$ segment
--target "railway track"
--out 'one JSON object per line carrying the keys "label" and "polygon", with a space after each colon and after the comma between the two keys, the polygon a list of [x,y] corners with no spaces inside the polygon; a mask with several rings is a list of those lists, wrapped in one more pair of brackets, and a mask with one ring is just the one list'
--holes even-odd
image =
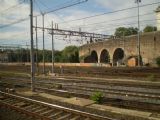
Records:
{"label": "railway track", "polygon": [[[102,79],[100,78],[96,79],[98,78],[85,78],[81,77],[83,78],[75,77],[61,77],[47,78],[43,77],[45,78],[36,78],[36,82],[37,82],[41,83],[40,82],[44,83],[42,82],[51,83],[55,82],[58,83],[82,83],[93,84],[112,85],[116,85],[116,86],[118,85],[126,87],[129,86],[127,87],[131,87],[135,86],[133,87],[149,88],[153,89],[154,87],[156,89],[160,88],[160,85],[156,83],[157,82],[151,84],[146,81],[144,84],[144,82],[136,83],[135,81],[131,80],[131,82],[127,82],[115,81],[118,79],[106,79],[106,81],[103,77]],[[14,77],[10,78],[6,77],[3,77],[3,80],[11,80],[20,82],[27,83],[27,82],[30,83],[30,78]]]}
{"label": "railway track", "polygon": [[135,90],[124,89],[120,89],[108,88],[107,85],[104,89],[104,87],[93,86],[77,85],[73,86],[69,85],[71,86],[64,86],[63,88],[67,90],[84,90],[93,92],[98,91],[99,91],[103,93],[114,94],[124,95],[127,96],[125,95],[131,96],[142,97],[147,98],[151,98],[160,99],[160,94],[158,90],[156,93],[154,93],[143,91],[138,91],[140,90],[135,91]]}
{"label": "railway track", "polygon": [[36,86],[37,89],[39,90],[51,92],[57,92],[71,94],[69,93],[74,94],[85,95],[89,96],[96,92],[97,91],[102,92],[104,97],[108,98],[117,99],[125,100],[130,101],[134,101],[146,103],[155,104],[160,105],[160,95],[159,91],[154,90],[154,92],[151,91],[147,92],[144,88],[141,92],[141,89],[137,90],[135,90],[137,88],[134,88],[134,90],[128,88],[129,89],[123,88],[119,89],[115,89],[110,87],[110,88],[102,86],[94,86],[90,84],[91,85],[81,84],[72,84],[62,85],[62,88],[57,90],[58,89],[51,88],[50,84],[41,83],[37,83]]}
{"label": "railway track", "polygon": [[[57,93],[61,94],[61,93],[65,94],[69,94],[74,95],[78,97],[79,96],[83,97],[84,96],[89,96],[98,91],[102,92],[105,98],[117,99],[122,100],[134,102],[141,102],[146,104],[150,103],[148,104],[160,105],[160,89],[158,88],[148,88],[137,86],[127,86],[104,84],[100,83],[98,84],[91,81],[85,80],[86,81],[78,79],[76,80],[61,78],[56,78],[53,80],[46,80],[48,79],[42,80],[36,80],[36,84],[37,90],[44,91],[46,91],[50,93]],[[12,80],[20,81],[20,80],[22,81],[17,83],[21,84],[23,85],[21,86],[30,87],[29,80],[25,79],[19,79],[13,78]],[[54,88],[54,85],[62,85],[62,88]],[[22,83],[25,81],[27,83],[26,85]]]}
{"label": "railway track", "polygon": [[71,109],[64,107],[52,104],[51,104],[44,102],[35,100],[28,98],[23,97],[16,95],[11,94],[0,91],[0,107],[5,107],[18,112],[19,113],[28,115],[28,117],[32,117],[36,119],[47,120],[115,120],[115,119],[102,116],[90,113],[84,112],[77,110]]}
{"label": "railway track", "polygon": [[120,91],[129,92],[142,93],[140,94],[139,95],[139,96],[143,96],[141,94],[150,94],[145,96],[147,96],[154,97],[160,98],[160,91],[159,87],[158,90],[156,87],[156,89],[137,87],[129,86],[131,87],[126,86],[114,85],[106,85],[100,84],[90,83],[86,83],[82,81],[80,82],[72,82],[74,81],[70,82],[56,81],[49,82],[45,81],[37,81],[36,84],[38,85],[42,85],[40,84],[44,85],[53,87],[51,86],[55,84],[59,85],[58,84],[63,86],[64,88],[68,88],[73,86],[82,87],[94,89],[99,90],[104,90],[102,91],[109,90]]}
{"label": "railway track", "polygon": [[[154,104],[160,104],[160,89],[156,89],[137,87],[120,86],[116,85],[117,86],[109,85],[97,84],[90,82],[88,84],[88,80],[87,82],[78,80],[73,81],[71,80],[63,80],[55,79],[54,81],[52,80],[37,80],[36,83],[37,88],[40,90],[50,91],[50,92],[54,91],[59,92],[57,91],[59,90],[55,90],[53,86],[56,84],[58,84],[62,85],[62,87],[59,91],[60,92],[65,91],[65,93],[74,93],[74,94],[78,93],[90,95],[97,91],[103,92],[104,96],[115,99],[119,99],[126,100],[144,102]],[[22,80],[24,79],[21,80],[27,82],[27,80],[26,79]],[[25,85],[29,87],[31,86],[29,85]],[[15,79],[13,78],[13,80],[17,80]],[[24,83],[23,85],[25,86]]]}

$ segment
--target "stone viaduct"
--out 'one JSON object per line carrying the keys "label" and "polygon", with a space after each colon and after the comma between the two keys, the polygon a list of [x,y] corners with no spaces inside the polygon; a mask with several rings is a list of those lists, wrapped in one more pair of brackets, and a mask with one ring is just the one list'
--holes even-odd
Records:
{"label": "stone viaduct", "polygon": [[[110,39],[99,42],[95,42],[86,44],[80,47],[79,52],[80,61],[86,63],[104,63],[109,64],[113,66],[125,65],[132,66],[136,66],[137,64],[137,58],[138,54],[137,50],[137,35],[132,35],[134,36],[129,36],[121,38],[110,38]],[[140,46],[141,64],[145,65],[154,64],[155,64],[155,59],[160,56],[160,31],[158,32],[153,32],[145,33],[141,33],[140,38]]]}

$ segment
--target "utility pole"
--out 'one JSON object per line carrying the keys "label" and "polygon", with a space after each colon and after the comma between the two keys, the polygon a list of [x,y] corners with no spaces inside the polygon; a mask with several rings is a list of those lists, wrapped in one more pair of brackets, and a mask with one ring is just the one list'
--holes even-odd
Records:
{"label": "utility pole", "polygon": [[44,38],[44,15],[46,15],[42,13],[42,20],[43,30],[42,28],[43,34],[43,73],[45,76],[45,51]]}
{"label": "utility pole", "polygon": [[37,73],[39,73],[38,62],[38,40],[37,27],[37,15],[36,18],[36,30],[35,28],[36,32],[36,67]]}
{"label": "utility pole", "polygon": [[[125,52],[125,50],[125,33],[123,31],[123,48]],[[126,56],[126,54],[124,52],[124,64],[127,65]]]}
{"label": "utility pole", "polygon": [[52,23],[52,73],[54,73],[54,61],[55,63],[54,59],[55,61],[54,50],[54,38],[53,33],[54,35],[53,30],[53,20]]}
{"label": "utility pole", "polygon": [[30,56],[31,62],[31,90],[34,91],[34,76],[35,72],[34,63],[34,50],[33,45],[34,47],[33,42],[34,44],[33,39],[33,0],[30,0],[30,30],[31,44]]}
{"label": "utility pole", "polygon": [[29,51],[28,46],[29,46],[26,41],[27,53],[27,62],[29,62]]}
{"label": "utility pole", "polygon": [[140,27],[139,14],[139,2],[140,4],[141,0],[136,0],[135,2],[137,3],[138,13],[138,37],[137,46],[138,60],[138,66],[141,66],[141,61],[140,48]]}

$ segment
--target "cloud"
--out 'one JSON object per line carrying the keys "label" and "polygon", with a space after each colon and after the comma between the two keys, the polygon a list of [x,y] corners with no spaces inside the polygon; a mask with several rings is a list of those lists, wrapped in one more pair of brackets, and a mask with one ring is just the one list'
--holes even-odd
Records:
{"label": "cloud", "polygon": [[[127,11],[117,12],[112,14],[108,14],[101,16],[91,18],[77,21],[73,21],[66,23],[62,23],[65,21],[69,21],[74,19],[81,18],[85,17],[102,13],[135,6],[134,0],[93,0],[92,4],[88,4],[88,8],[84,9],[81,9],[81,7],[76,7],[62,10],[55,13],[53,13],[45,15],[45,26],[47,27],[51,27],[51,20],[55,23],[59,23],[59,29],[75,30],[79,31],[79,27],[83,31],[98,33],[109,34],[114,34],[115,28],[122,26],[127,27],[137,27],[137,9],[132,9]],[[16,40],[17,41],[22,41],[30,43],[29,38],[30,40],[30,24],[29,20],[24,22],[23,22],[4,29],[0,29],[0,35],[1,43],[5,41],[12,41],[9,43],[11,43]],[[25,3],[19,5],[15,8],[12,8],[2,13],[0,11],[0,26],[3,25],[14,22],[15,21],[24,18],[29,17],[29,4]],[[144,15],[142,14],[150,13],[154,11],[158,5],[151,5],[153,6],[144,7],[140,8],[140,15],[144,16],[140,16],[141,26],[141,30],[148,24],[155,25],[157,21],[143,21],[146,20],[155,20],[156,18],[154,13],[148,15]],[[62,49],[67,45],[73,44],[76,45],[80,45],[79,43],[81,43],[85,38],[78,37],[64,36],[55,36],[56,49]],[[0,0],[1,5],[0,10],[1,11],[2,11],[9,8],[14,5],[19,4],[19,0]],[[51,47],[51,37],[52,36],[48,35],[48,31],[45,31],[45,47],[50,49]],[[41,49],[42,47],[42,30],[38,30],[39,46]],[[158,0],[152,0],[148,1],[146,0],[142,0],[141,4],[145,4],[153,2],[158,2]],[[42,26],[42,16],[38,16],[38,26]],[[97,12],[90,10],[93,6],[97,6]],[[74,42],[70,43],[69,39],[74,40],[79,40],[80,42],[78,43]],[[40,13],[36,8],[34,11],[34,15],[40,14]],[[102,8],[105,8],[100,13],[98,9]],[[136,17],[128,18],[130,16],[134,16]],[[35,37],[35,29],[34,31],[34,39]],[[34,20],[34,26],[35,24],[35,18]],[[118,20],[115,19],[120,19]],[[3,41],[1,40],[4,39]]]}

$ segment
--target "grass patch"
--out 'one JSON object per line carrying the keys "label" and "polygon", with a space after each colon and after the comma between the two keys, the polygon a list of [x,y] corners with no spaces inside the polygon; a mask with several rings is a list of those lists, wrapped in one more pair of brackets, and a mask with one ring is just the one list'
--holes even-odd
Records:
{"label": "grass patch", "polygon": [[92,100],[99,104],[102,103],[103,95],[103,93],[98,91],[94,93],[93,93],[90,98],[92,99],[90,100]]}

